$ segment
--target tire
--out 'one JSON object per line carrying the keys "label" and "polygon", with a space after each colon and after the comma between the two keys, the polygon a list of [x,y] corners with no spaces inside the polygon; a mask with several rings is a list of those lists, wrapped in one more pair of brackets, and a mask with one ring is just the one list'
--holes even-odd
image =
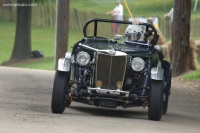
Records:
{"label": "tire", "polygon": [[164,85],[163,81],[151,80],[151,84],[149,98],[149,105],[148,116],[149,120],[153,120],[158,121],[161,119],[162,115],[163,111],[162,113],[163,105],[163,95]]}
{"label": "tire", "polygon": [[53,113],[57,113],[60,114],[64,112],[66,105],[66,103],[68,103],[67,105],[69,106],[71,102],[68,99],[67,102],[65,97],[66,95],[69,82],[69,72],[65,72],[57,71],[56,72],[54,80],[53,90],[52,97],[51,105],[51,109]]}
{"label": "tire", "polygon": [[168,108],[168,104],[169,94],[167,92],[165,95],[165,98],[163,102],[163,114],[165,115],[167,112]]}
{"label": "tire", "polygon": [[171,83],[171,71],[170,69],[169,79],[168,77],[167,84],[167,90],[165,94],[164,93],[165,98],[164,96],[163,107],[163,114],[166,114],[168,109],[168,102],[170,93]]}

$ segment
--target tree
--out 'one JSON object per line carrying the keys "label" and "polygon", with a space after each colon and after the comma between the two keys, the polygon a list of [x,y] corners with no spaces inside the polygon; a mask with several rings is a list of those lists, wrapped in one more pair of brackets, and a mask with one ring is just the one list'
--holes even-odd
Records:
{"label": "tree", "polygon": [[31,25],[32,7],[32,2],[35,2],[44,3],[44,0],[17,0],[18,5],[17,8],[17,19],[16,28],[15,39],[14,46],[10,60],[11,61],[18,61],[28,59],[31,57]]}
{"label": "tree", "polygon": [[55,64],[55,70],[57,67],[57,63],[59,58],[62,58],[67,50],[68,44],[68,36],[69,20],[69,6],[70,0],[57,0],[57,11],[56,28],[56,47]]}
{"label": "tree", "polygon": [[186,72],[189,70],[189,51],[190,33],[190,25],[191,7],[191,0],[174,0],[174,16],[173,26],[172,32],[173,30],[172,37],[171,56],[171,61],[173,73],[173,76],[177,76]]}
{"label": "tree", "polygon": [[[11,58],[10,59],[11,61],[15,61],[24,60],[30,58],[31,50],[31,15],[32,7],[30,6],[18,6],[17,9],[17,17],[16,32],[14,46]],[[69,17],[69,1],[71,0],[57,0],[57,13],[56,38],[56,56],[55,54],[56,68],[57,66],[57,62],[59,58],[63,57],[67,49],[68,43],[68,37]],[[36,2],[44,3],[44,0],[17,0],[17,2],[19,5],[24,4],[31,4],[33,1]],[[48,1],[51,2],[51,0]]]}
{"label": "tree", "polygon": [[[23,60],[29,58],[30,58],[31,48],[31,17],[32,7],[30,6],[18,6],[17,9],[17,19],[16,30],[14,46],[11,58],[10,60],[14,61],[17,60]],[[20,4],[31,4],[32,2],[32,0],[17,0],[17,3]]]}

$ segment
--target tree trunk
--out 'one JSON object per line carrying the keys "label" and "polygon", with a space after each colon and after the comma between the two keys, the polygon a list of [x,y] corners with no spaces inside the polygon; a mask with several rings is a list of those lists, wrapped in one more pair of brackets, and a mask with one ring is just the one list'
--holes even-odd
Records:
{"label": "tree trunk", "polygon": [[[18,6],[17,9],[17,16],[16,33],[15,38],[14,47],[12,52],[11,61],[17,61],[26,59],[30,58],[31,50],[31,13],[32,7],[30,6]],[[32,0],[17,0],[17,3],[21,4],[24,3],[28,3],[26,4],[32,3]]]}
{"label": "tree trunk", "polygon": [[172,69],[173,71],[173,76],[177,76],[186,72],[189,70],[189,53],[190,27],[191,6],[191,0],[175,0],[174,3],[174,16],[173,26],[172,32],[173,30],[172,37],[171,58]]}
{"label": "tree trunk", "polygon": [[68,44],[68,37],[69,21],[69,6],[70,0],[57,0],[57,12],[56,29],[56,50],[55,54],[56,52],[55,59],[55,69],[57,69],[57,63],[59,58],[63,58],[67,50]]}

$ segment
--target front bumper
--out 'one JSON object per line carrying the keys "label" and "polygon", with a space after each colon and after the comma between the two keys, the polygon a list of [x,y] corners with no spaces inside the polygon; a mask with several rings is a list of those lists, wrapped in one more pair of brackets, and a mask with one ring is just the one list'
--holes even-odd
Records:
{"label": "front bumper", "polygon": [[123,97],[128,98],[129,96],[129,92],[127,91],[123,91],[118,89],[116,90],[103,89],[99,88],[88,88],[88,94],[93,94],[93,93],[105,95],[118,96],[125,96]]}
{"label": "front bumper", "polygon": [[73,97],[73,101],[84,103],[97,106],[107,107],[111,108],[115,108],[118,106],[124,107],[124,108],[128,107],[139,106],[143,106],[144,101],[142,99],[148,98],[144,96],[138,96],[137,94],[133,94],[128,91],[116,90],[103,89],[99,88],[94,88],[88,87],[87,89],[83,89],[78,92],[76,96],[75,94]]}

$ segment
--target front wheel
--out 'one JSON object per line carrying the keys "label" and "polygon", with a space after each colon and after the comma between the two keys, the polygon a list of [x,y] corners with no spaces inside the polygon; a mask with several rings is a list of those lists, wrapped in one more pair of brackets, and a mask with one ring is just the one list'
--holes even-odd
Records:
{"label": "front wheel", "polygon": [[171,88],[171,76],[172,72],[171,69],[168,77],[166,88],[166,91],[164,95],[163,106],[163,114],[166,114],[168,109],[168,102]]}
{"label": "front wheel", "polygon": [[163,81],[151,80],[151,84],[149,98],[149,105],[148,116],[149,120],[154,120],[159,121],[161,119],[162,115],[163,111],[162,113],[163,105],[163,95],[164,85]]}
{"label": "front wheel", "polygon": [[67,102],[68,107],[69,105],[70,101],[66,101],[66,96],[68,87],[69,87],[69,72],[66,72],[56,71],[54,82],[53,89],[51,105],[52,112],[55,113],[63,113],[65,109],[66,105],[66,102]]}

